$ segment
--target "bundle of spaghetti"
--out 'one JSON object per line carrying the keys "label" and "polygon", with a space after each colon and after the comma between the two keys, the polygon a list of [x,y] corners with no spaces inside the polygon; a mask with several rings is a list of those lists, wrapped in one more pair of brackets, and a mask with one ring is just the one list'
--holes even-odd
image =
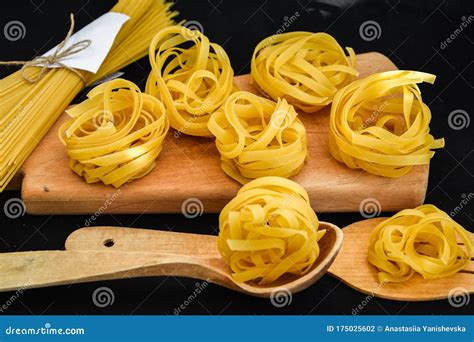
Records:
{"label": "bundle of spaghetti", "polygon": [[390,71],[372,75],[364,79],[356,81],[337,92],[331,108],[330,118],[329,149],[334,158],[352,168],[360,168],[370,173],[382,176],[396,178],[404,175],[409,172],[414,165],[428,164],[434,153],[431,149],[436,149],[444,146],[444,139],[434,139],[430,133],[429,124],[431,120],[431,113],[429,108],[423,101],[417,83],[425,82],[434,83],[435,76],[430,74],[412,71]]}
{"label": "bundle of spaghetti", "polygon": [[171,126],[178,131],[187,134],[197,136],[211,136],[207,127],[207,123],[211,114],[221,106],[233,89],[233,77],[234,73],[227,55],[223,48],[218,44],[209,42],[208,38],[200,32],[179,26],[164,28],[152,40],[149,51],[149,57],[152,70],[148,78],[146,86],[146,92],[154,96],[161,98],[167,110]]}
{"label": "bundle of spaghetti", "polygon": [[281,97],[286,98],[289,103],[305,112],[314,112],[331,103],[336,91],[354,80],[358,73],[356,69],[355,52],[350,48],[345,48],[350,56],[347,56],[342,48],[333,37],[325,33],[297,32],[291,32],[272,36],[261,41],[254,50],[251,62],[251,72],[252,80],[263,94],[276,100]]}
{"label": "bundle of spaghetti", "polygon": [[289,105],[285,99],[279,99],[277,103],[245,91],[238,91],[229,96],[222,108],[212,115],[208,124],[208,128],[216,138],[216,145],[221,157],[221,166],[225,173],[242,184],[246,183],[252,179],[267,176],[276,176],[288,178],[298,173],[301,169],[307,156],[307,140],[305,127],[299,119],[293,106]]}
{"label": "bundle of spaghetti", "polygon": [[[28,156],[61,114],[85,85],[83,79],[72,71],[61,68],[55,68],[46,70],[37,82],[29,83],[24,78],[20,70],[0,80],[0,106],[2,110],[0,114],[0,192],[4,190],[8,183],[18,171]],[[115,40],[111,50],[97,73],[93,75],[87,72],[81,72],[87,83],[103,77],[140,58],[146,55],[150,43],[155,33],[164,27],[174,25],[173,18],[178,13],[170,11],[170,4],[164,4],[162,0],[120,0],[110,11],[126,14],[131,18],[124,24]],[[29,78],[35,78],[41,74],[40,68],[32,67],[23,70]],[[154,18],[151,14],[158,15]]]}
{"label": "bundle of spaghetti", "polygon": [[279,177],[264,177],[252,181],[242,187],[235,197],[222,210],[219,217],[219,227],[218,248],[223,258],[232,270],[234,280],[238,282],[257,281],[261,284],[268,284],[275,281],[285,274],[303,275],[309,271],[317,259],[320,253],[318,242],[325,234],[325,230],[318,230],[319,224],[317,217],[310,205],[308,195],[302,186],[293,181]]}
{"label": "bundle of spaghetti", "polygon": [[471,261],[473,245],[466,230],[444,212],[432,205],[423,205],[413,209],[403,210],[377,225],[369,237],[368,261],[379,270],[378,279],[380,283],[403,282],[411,278],[415,272],[420,274],[425,279],[433,279],[447,277],[464,269]]}
{"label": "bundle of spaghetti", "polygon": [[69,165],[71,169],[89,183],[100,181],[107,185],[111,184],[117,188],[129,181],[143,177],[154,168],[156,159],[162,149],[163,141],[169,128],[169,124],[163,104],[156,98],[147,94],[141,93],[139,88],[132,82],[121,79],[116,79],[97,86],[87,94],[88,99],[68,110],[67,114],[72,117],[60,127],[59,136],[65,146],[70,160]]}

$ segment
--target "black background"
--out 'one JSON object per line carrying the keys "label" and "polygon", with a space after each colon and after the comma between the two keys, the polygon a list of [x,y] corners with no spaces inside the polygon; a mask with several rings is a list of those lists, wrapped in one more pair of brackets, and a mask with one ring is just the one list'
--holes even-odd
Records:
{"label": "black background", "polygon": [[[286,19],[298,12],[299,16],[288,30],[326,31],[335,37],[341,45],[353,47],[357,53],[378,51],[388,56],[401,69],[411,69],[434,73],[438,76],[435,85],[422,85],[424,100],[432,108],[433,118],[431,126],[434,137],[446,137],[446,148],[438,150],[431,164],[429,186],[426,202],[436,205],[449,213],[459,206],[464,197],[472,197],[474,168],[473,141],[473,124],[460,130],[452,129],[448,123],[448,115],[455,110],[464,110],[468,116],[474,114],[473,97],[473,21],[442,50],[441,45],[473,12],[473,1],[428,1],[399,0],[279,1],[177,0],[175,8],[181,13],[179,18],[198,21],[212,41],[223,45],[230,57],[236,74],[248,73],[251,54],[256,44],[263,38],[273,34],[282,26]],[[195,289],[196,281],[191,279],[154,277],[146,279],[135,279],[28,290],[12,303],[4,313],[12,314],[173,314],[175,308],[182,304]],[[63,38],[67,30],[69,13],[75,13],[78,29],[110,9],[115,1],[76,1],[27,0],[23,1],[1,1],[0,6],[0,29],[13,20],[19,20],[26,26],[25,38],[12,42],[0,35],[0,60],[28,59],[51,48]],[[211,284],[180,314],[349,314],[366,297],[329,276],[324,276],[317,284],[293,297],[291,304],[278,309],[267,300],[245,296]],[[24,216],[10,220],[2,212],[0,230],[0,252],[54,249],[61,249],[68,234],[83,225],[88,216]],[[204,215],[191,220],[179,215],[101,215],[96,224],[168,229],[178,231],[215,234],[218,226],[217,215]],[[372,299],[359,314],[472,314],[473,302],[458,308],[452,307],[447,300],[411,303]],[[142,87],[150,68],[145,58],[124,69],[126,78],[136,82]],[[114,292],[115,300],[113,304],[104,308],[95,307],[92,300],[94,289],[105,285]],[[381,29],[380,38],[370,41],[363,40],[359,32],[360,25],[369,20],[377,21]],[[363,218],[358,214],[319,214],[320,219],[344,226]],[[454,218],[472,232],[474,218],[472,214],[473,203],[468,202]],[[9,198],[21,196],[19,192],[4,192],[0,197],[0,206]],[[13,293],[0,294],[0,305],[6,302]],[[0,74],[5,77],[13,68],[3,68]]]}

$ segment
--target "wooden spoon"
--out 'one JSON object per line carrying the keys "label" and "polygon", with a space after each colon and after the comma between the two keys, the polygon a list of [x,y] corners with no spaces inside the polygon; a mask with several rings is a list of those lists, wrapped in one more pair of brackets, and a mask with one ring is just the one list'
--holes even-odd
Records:
{"label": "wooden spoon", "polygon": [[233,290],[260,297],[269,297],[276,291],[284,290],[293,293],[300,291],[315,283],[327,270],[341,248],[343,237],[341,229],[330,223],[321,222],[320,227],[328,231],[320,241],[320,256],[310,272],[300,277],[287,275],[281,278],[273,284],[263,286],[256,283],[235,283],[232,278],[230,268],[226,265],[217,249],[217,236],[180,233],[131,228],[105,227],[93,227],[76,230],[68,237],[65,244],[66,250],[20,252],[0,254],[0,291],[12,291],[21,289],[125,278],[130,277],[161,276],[181,276],[199,279],[215,283]]}
{"label": "wooden spoon", "polygon": [[[377,278],[377,269],[367,262],[367,258],[368,242],[370,234],[377,224],[387,218],[376,218],[360,221],[343,228],[344,236],[344,243],[335,261],[327,272],[356,290],[372,296],[394,300],[407,301],[420,301],[445,299],[456,294],[463,294],[468,297],[468,293],[474,293],[474,264],[472,261],[466,269],[452,276],[444,278],[429,280],[423,279],[421,275],[416,274],[406,282],[400,283],[379,284]],[[470,237],[474,240],[474,234],[470,233]]]}

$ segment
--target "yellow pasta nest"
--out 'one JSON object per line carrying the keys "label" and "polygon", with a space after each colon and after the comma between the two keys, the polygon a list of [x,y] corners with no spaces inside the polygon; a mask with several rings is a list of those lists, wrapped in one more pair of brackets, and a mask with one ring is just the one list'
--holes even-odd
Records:
{"label": "yellow pasta nest", "polygon": [[298,173],[301,169],[307,156],[307,141],[305,128],[297,116],[296,110],[283,99],[279,99],[277,103],[245,91],[239,91],[231,95],[220,110],[213,114],[208,124],[209,129],[216,138],[216,145],[221,155],[221,166],[226,174],[243,184],[253,179],[265,176],[272,176],[289,177]]}
{"label": "yellow pasta nest", "polygon": [[410,171],[413,165],[428,164],[434,153],[431,149],[444,147],[444,139],[435,140],[429,132],[429,124],[431,120],[431,113],[429,107],[423,102],[417,83],[425,82],[434,83],[435,76],[430,74],[412,71],[390,71],[372,75],[364,79],[356,81],[337,92],[331,108],[330,118],[329,149],[334,158],[352,168],[360,168],[372,174],[393,178],[402,176]]}
{"label": "yellow pasta nest", "polygon": [[308,195],[300,185],[290,180],[279,177],[264,177],[252,181],[242,187],[235,197],[222,210],[219,217],[219,227],[218,248],[224,260],[230,267],[233,273],[233,279],[237,282],[257,281],[261,284],[268,284],[274,282],[287,272],[298,276],[307,273],[318,258],[320,251],[318,242],[326,232],[318,229],[319,223],[316,215],[310,205]]}
{"label": "yellow pasta nest", "polygon": [[342,48],[333,37],[325,33],[297,32],[290,32],[269,37],[260,42],[255,49],[251,61],[251,76],[261,92],[275,100],[281,97],[286,98],[289,103],[305,112],[314,112],[331,103],[336,91],[353,80],[359,74],[355,68],[355,52],[350,48],[346,48],[349,56],[347,56]]}
{"label": "yellow pasta nest", "polygon": [[72,117],[60,127],[59,134],[60,138],[66,147],[68,156],[70,160],[69,165],[71,169],[80,176],[84,177],[87,183],[100,182],[118,187],[129,181],[143,177],[154,168],[156,159],[162,149],[163,141],[169,128],[169,124],[163,104],[157,99],[152,96],[142,93],[134,83],[121,79],[116,79],[97,86],[88,93],[88,99],[66,111]]}
{"label": "yellow pasta nest", "polygon": [[472,243],[465,229],[458,224],[444,212],[432,205],[423,205],[413,209],[403,210],[378,225],[371,234],[369,241],[368,261],[379,270],[378,279],[380,283],[401,282],[408,280],[416,272],[420,274],[426,279],[431,279],[447,277],[463,269],[470,261],[473,248]]}
{"label": "yellow pasta nest", "polygon": [[187,134],[197,136],[211,136],[207,127],[207,123],[211,114],[222,105],[233,89],[233,71],[228,57],[221,45],[210,43],[208,38],[198,31],[194,31],[182,26],[173,26],[161,30],[152,40],[149,51],[149,57],[152,69],[146,84],[146,92],[161,99],[165,105],[171,126],[178,131]]}

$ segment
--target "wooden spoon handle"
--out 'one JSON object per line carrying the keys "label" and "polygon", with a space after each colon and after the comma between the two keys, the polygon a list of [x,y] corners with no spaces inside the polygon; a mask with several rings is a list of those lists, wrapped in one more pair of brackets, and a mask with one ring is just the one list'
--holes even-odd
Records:
{"label": "wooden spoon handle", "polygon": [[140,229],[132,229],[108,227],[98,228],[93,227],[80,229],[71,234],[66,243],[66,251],[37,251],[0,254],[0,291],[9,291],[30,288],[133,277],[152,276],[182,276],[210,281],[235,290],[239,290],[230,277],[227,267],[218,255],[216,259],[215,237],[202,235],[152,231]]}
{"label": "wooden spoon handle", "polygon": [[73,251],[96,251],[151,252],[155,253],[188,256],[196,258],[217,259],[221,259],[217,246],[217,237],[208,235],[181,233],[146,229],[115,227],[106,226],[102,227],[92,227],[79,229],[70,234],[65,243],[66,250]]}

